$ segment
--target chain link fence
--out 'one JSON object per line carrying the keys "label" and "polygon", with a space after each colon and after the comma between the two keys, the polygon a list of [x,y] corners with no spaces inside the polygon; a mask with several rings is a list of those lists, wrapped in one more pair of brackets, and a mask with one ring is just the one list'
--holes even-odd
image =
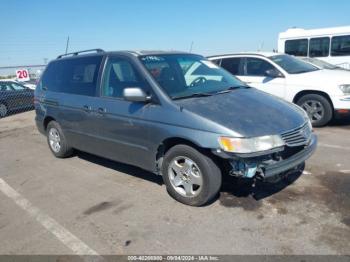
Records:
{"label": "chain link fence", "polygon": [[36,84],[42,73],[45,68],[45,65],[36,65],[32,66],[0,66],[0,118],[23,112],[34,109],[34,92]]}

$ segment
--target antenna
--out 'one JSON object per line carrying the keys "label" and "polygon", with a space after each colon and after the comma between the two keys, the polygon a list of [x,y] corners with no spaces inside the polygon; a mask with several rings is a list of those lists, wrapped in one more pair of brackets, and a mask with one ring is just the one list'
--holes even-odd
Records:
{"label": "antenna", "polygon": [[192,41],[190,46],[189,53],[193,52],[192,51],[194,42]]}
{"label": "antenna", "polygon": [[67,38],[66,47],[65,54],[67,54],[69,45],[69,35]]}

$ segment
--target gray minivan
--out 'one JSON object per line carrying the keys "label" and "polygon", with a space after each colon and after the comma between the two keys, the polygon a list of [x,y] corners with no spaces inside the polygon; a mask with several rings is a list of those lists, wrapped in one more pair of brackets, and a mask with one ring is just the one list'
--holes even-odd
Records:
{"label": "gray minivan", "polygon": [[61,158],[69,156],[76,149],[128,164],[134,165],[163,176],[163,180],[170,195],[182,203],[195,206],[203,205],[214,198],[220,189],[223,174],[252,179],[273,180],[286,175],[292,170],[303,168],[305,160],[309,158],[316,148],[317,139],[313,132],[308,116],[299,107],[246,85],[226,71],[199,55],[180,52],[134,51],[106,52],[100,49],[94,49],[59,56],[56,60],[49,63],[35,91],[36,124],[39,130],[47,136],[49,147],[54,155]]}

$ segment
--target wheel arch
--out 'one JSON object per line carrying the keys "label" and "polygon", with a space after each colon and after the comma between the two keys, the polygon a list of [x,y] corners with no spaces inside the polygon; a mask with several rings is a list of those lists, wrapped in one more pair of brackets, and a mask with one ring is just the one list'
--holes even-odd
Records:
{"label": "wheel arch", "polygon": [[0,100],[0,104],[3,104],[8,107],[8,105],[6,101],[7,100]]}
{"label": "wheel arch", "polygon": [[189,139],[180,137],[171,137],[164,139],[158,146],[156,153],[156,170],[159,171],[161,167],[163,158],[166,152],[171,148],[175,146],[180,144],[184,144],[192,147],[204,154],[209,155],[212,157],[216,157],[212,153],[210,149],[201,147],[200,145]]}
{"label": "wheel arch", "polygon": [[325,92],[317,90],[305,90],[298,92],[294,97],[292,102],[296,104],[299,99],[303,96],[309,94],[317,94],[322,96],[326,98],[329,102],[332,107],[333,111],[334,109],[333,103],[329,95]]}
{"label": "wheel arch", "polygon": [[50,116],[46,116],[44,119],[43,124],[44,130],[46,131],[48,124],[52,121],[56,121],[56,119]]}

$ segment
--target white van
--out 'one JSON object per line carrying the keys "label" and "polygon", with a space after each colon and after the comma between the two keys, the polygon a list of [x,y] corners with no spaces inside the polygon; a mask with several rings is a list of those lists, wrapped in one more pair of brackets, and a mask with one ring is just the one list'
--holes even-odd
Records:
{"label": "white van", "polygon": [[284,54],[260,52],[261,53],[243,53],[226,55],[212,56],[208,58],[210,60],[221,66],[247,84],[263,91],[295,103],[302,107],[308,114],[314,126],[322,126],[327,124],[335,115],[346,116],[350,116],[350,72],[343,70],[322,70],[293,56]]}
{"label": "white van", "polygon": [[342,67],[346,69],[350,69],[350,26],[346,26],[342,27],[326,28],[308,30],[297,28],[293,28],[279,34],[278,41],[278,52],[303,57],[313,57],[321,59],[329,63]]}

